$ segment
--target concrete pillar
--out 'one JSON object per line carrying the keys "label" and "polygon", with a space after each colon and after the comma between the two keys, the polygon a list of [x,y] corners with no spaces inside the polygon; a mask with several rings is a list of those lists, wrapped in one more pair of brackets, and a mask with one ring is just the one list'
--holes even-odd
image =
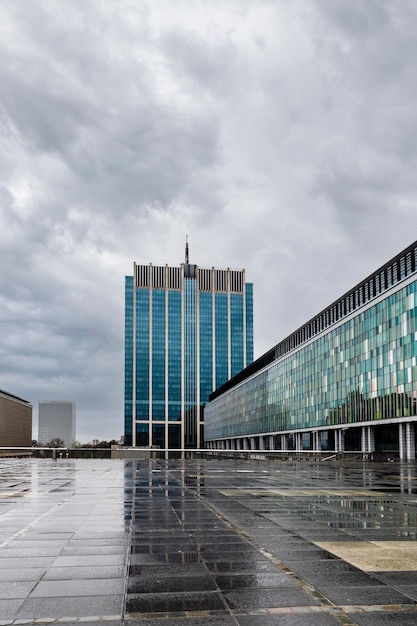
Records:
{"label": "concrete pillar", "polygon": [[367,429],[368,427],[363,426],[361,429],[361,449],[362,453],[367,453],[369,452],[368,447],[368,442]]}
{"label": "concrete pillar", "polygon": [[250,437],[250,450],[255,450],[256,448],[256,442],[255,437]]}
{"label": "concrete pillar", "polygon": [[283,451],[287,451],[288,449],[288,443],[287,436],[285,435],[280,435],[281,439],[281,450]]}
{"label": "concrete pillar", "polygon": [[296,451],[302,451],[302,437],[301,433],[296,433],[295,436],[296,445],[295,447]]}
{"label": "concrete pillar", "polygon": [[407,460],[415,460],[416,456],[415,443],[415,423],[406,423],[406,456]]}
{"label": "concrete pillar", "polygon": [[265,446],[264,445],[264,438],[261,434],[259,437],[259,450],[264,450]]}
{"label": "concrete pillar", "polygon": [[375,451],[375,435],[374,428],[370,426],[364,426],[361,430],[361,449],[363,453],[371,453]]}
{"label": "concrete pillar", "polygon": [[368,429],[368,440],[369,452],[374,452],[375,450],[375,428],[371,426],[369,426]]}
{"label": "concrete pillar", "polygon": [[406,456],[406,436],[404,424],[400,423],[398,426],[399,436],[399,452],[400,460],[405,460]]}
{"label": "concrete pillar", "polygon": [[269,449],[272,450],[274,449],[274,439],[273,435],[270,435],[269,438]]}
{"label": "concrete pillar", "polygon": [[335,444],[336,452],[343,452],[344,450],[344,431],[340,429],[336,431],[335,436]]}

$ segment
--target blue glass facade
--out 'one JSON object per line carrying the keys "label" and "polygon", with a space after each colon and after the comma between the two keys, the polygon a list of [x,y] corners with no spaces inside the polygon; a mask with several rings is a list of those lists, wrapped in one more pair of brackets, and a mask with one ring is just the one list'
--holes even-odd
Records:
{"label": "blue glass facade", "polygon": [[132,441],[133,407],[133,329],[133,301],[134,281],[133,277],[127,276],[125,280],[125,364],[124,362],[125,378],[124,411],[125,419],[125,432],[124,436],[128,441]]}
{"label": "blue glass facade", "polygon": [[219,387],[229,378],[228,373],[228,352],[229,348],[228,341],[228,323],[227,306],[228,308],[227,294],[223,293],[215,293],[215,309],[216,313],[215,318],[215,340],[216,352],[215,369],[216,373],[215,388]]}
{"label": "blue glass facade", "polygon": [[168,421],[173,422],[179,422],[181,419],[181,387],[182,373],[181,375],[182,335],[181,323],[182,315],[182,295],[180,291],[168,291],[168,352],[167,356],[168,392]]}
{"label": "blue glass facade", "polygon": [[[295,438],[297,449],[328,446],[338,449],[345,444],[345,449],[375,451],[397,451],[408,446],[407,458],[412,458],[415,451],[414,423],[417,419],[417,279],[416,272],[417,246],[413,245],[397,257],[272,350],[232,381],[214,393],[206,409],[205,440],[230,447],[253,444],[262,447],[285,449]],[[364,430],[368,427],[386,425],[386,439],[390,428],[397,442],[383,441],[382,430]],[[397,437],[395,423],[400,421],[404,428]]]}
{"label": "blue glass facade", "polygon": [[200,344],[199,348],[200,352],[200,396],[204,402],[207,402],[210,394],[213,390],[213,373],[214,369],[213,358],[214,343],[213,326],[213,297],[212,293],[202,292],[200,296],[199,308],[200,312]]}
{"label": "blue glass facade", "polygon": [[244,282],[244,271],[203,269],[187,264],[176,268],[170,267],[140,266],[134,265],[134,277],[126,276],[125,310],[125,444],[136,446],[158,446],[162,448],[186,448],[202,446],[203,440],[204,407],[212,391],[253,360],[253,306],[251,285]]}

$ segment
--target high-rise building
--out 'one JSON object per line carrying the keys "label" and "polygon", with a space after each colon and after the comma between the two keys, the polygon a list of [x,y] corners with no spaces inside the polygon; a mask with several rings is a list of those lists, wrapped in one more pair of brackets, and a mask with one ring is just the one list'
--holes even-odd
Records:
{"label": "high-rise building", "polygon": [[157,446],[161,448],[180,449],[200,447],[203,441],[204,408],[210,393],[253,361],[253,285],[245,282],[245,270],[203,268],[189,263],[187,242],[184,263],[178,266],[133,265],[133,276],[126,276],[125,283],[125,430],[124,443],[128,446]]}
{"label": "high-rise building", "polygon": [[39,401],[39,408],[38,433],[38,439],[41,444],[46,444],[55,439],[62,439],[64,447],[73,447],[75,443],[76,435],[75,431],[76,427],[76,410],[75,403],[68,401]]}

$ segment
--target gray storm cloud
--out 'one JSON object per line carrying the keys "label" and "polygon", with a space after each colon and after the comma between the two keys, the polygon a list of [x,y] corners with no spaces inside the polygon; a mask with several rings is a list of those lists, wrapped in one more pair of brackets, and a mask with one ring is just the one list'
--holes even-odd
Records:
{"label": "gray storm cloud", "polygon": [[416,103],[417,10],[413,2],[330,0],[192,2],[178,0],[62,3],[30,0],[21,3],[5,0],[1,6],[0,63],[0,248],[1,258],[0,289],[0,387],[30,400],[36,406],[39,399],[70,399],[77,403],[79,440],[119,437],[123,431],[124,275],[132,273],[132,261],[181,264],[186,233],[189,237],[191,261],[203,266],[246,267],[248,280],[255,284],[255,352],[257,357],[416,238]]}

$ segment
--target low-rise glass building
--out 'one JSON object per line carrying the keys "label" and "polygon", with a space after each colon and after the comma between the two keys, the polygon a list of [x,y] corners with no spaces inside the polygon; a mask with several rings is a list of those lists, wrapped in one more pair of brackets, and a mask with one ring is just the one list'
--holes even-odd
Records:
{"label": "low-rise glass building", "polygon": [[269,351],[212,394],[205,410],[205,441],[208,448],[245,449],[309,450],[338,452],[351,451],[411,459],[416,455],[415,425],[417,418],[417,242],[415,242]]}

